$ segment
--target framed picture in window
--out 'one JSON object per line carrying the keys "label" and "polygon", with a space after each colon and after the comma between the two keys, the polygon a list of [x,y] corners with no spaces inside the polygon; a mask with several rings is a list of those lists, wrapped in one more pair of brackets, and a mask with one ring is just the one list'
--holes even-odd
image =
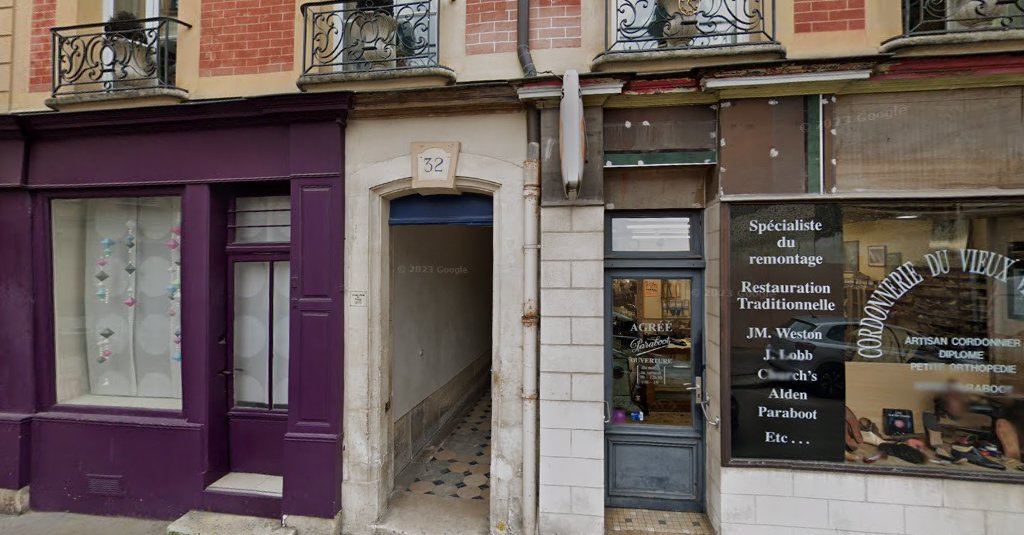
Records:
{"label": "framed picture in window", "polygon": [[869,267],[885,267],[886,263],[887,247],[883,245],[873,245],[867,247],[867,262]]}
{"label": "framed picture in window", "polygon": [[849,272],[859,272],[859,241],[843,241],[844,259],[844,271]]}

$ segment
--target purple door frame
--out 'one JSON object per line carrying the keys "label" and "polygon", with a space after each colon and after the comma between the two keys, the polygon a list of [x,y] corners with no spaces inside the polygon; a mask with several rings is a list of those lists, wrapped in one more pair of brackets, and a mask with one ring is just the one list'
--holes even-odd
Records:
{"label": "purple door frame", "polygon": [[[302,94],[150,108],[0,117],[0,241],[9,266],[0,272],[0,339],[5,351],[0,363],[0,488],[17,489],[31,483],[33,509],[170,518],[203,506],[203,489],[228,470],[226,367],[226,240],[227,194],[221,185],[289,179],[293,193],[293,287],[304,293],[293,299],[288,423],[284,441],[284,490],[281,513],[331,518],[340,510],[342,366],[341,330],[344,124],[351,100],[348,94]],[[153,193],[158,187],[182,194],[183,410],[169,411],[68,407],[55,404],[52,293],[47,202],[51,194],[112,196]]]}

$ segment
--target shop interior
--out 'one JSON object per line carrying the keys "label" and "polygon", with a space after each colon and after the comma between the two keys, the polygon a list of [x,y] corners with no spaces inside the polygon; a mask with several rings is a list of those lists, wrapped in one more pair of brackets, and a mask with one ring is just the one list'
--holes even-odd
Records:
{"label": "shop interior", "polygon": [[[849,463],[923,467],[1024,476],[1021,448],[1024,443],[1024,375],[1013,367],[1024,363],[1024,302],[1017,288],[1024,270],[1024,219],[1020,208],[1000,203],[976,203],[956,205],[918,204],[842,207],[846,322],[826,336],[822,344],[836,344],[845,350],[846,444],[845,460]],[[881,339],[881,358],[866,358],[857,351],[858,324],[849,318],[864,318],[864,308],[885,277],[907,262],[924,278],[891,306]],[[965,268],[961,251],[974,249],[999,254],[1011,261],[1005,283],[1000,277],[1002,259],[993,255],[989,273],[976,274]],[[949,255],[948,272],[933,273],[926,254],[947,250]],[[991,364],[1004,367],[978,367]]]}
{"label": "shop interior", "polygon": [[693,382],[692,279],[614,278],[612,282],[613,315],[612,322],[612,395],[611,422],[618,424],[631,424],[693,426],[691,386]]}

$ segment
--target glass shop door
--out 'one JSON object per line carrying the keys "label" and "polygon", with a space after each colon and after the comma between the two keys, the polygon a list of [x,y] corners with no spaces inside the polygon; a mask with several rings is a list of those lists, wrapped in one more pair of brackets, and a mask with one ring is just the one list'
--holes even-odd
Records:
{"label": "glass shop door", "polygon": [[702,511],[704,507],[704,424],[697,402],[703,365],[702,330],[703,300],[702,272],[698,270],[608,270],[606,277],[606,505],[610,507],[642,508],[677,511]]}

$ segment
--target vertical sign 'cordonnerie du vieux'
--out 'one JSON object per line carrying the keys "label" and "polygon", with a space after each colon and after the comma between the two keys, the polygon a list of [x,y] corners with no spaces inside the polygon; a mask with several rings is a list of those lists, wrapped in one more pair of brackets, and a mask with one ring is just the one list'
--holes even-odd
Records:
{"label": "vertical sign 'cordonnerie du vieux'", "polygon": [[844,384],[844,363],[815,354],[815,348],[827,332],[812,327],[843,318],[844,297],[842,219],[838,205],[735,205],[731,207],[731,300],[732,450],[734,457],[842,462],[843,458]]}

